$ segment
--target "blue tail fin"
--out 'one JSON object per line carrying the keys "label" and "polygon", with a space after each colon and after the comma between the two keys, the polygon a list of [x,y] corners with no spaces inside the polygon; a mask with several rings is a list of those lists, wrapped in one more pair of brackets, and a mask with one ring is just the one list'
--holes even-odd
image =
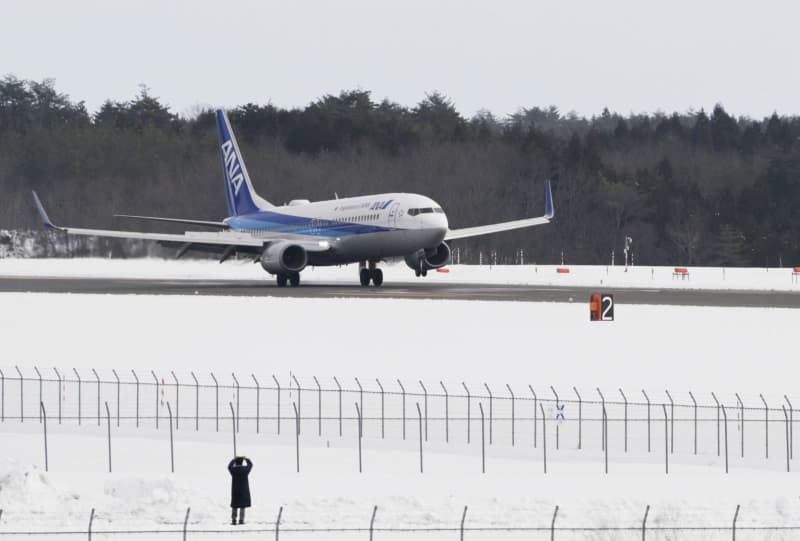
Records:
{"label": "blue tail fin", "polygon": [[226,197],[229,216],[235,216],[252,213],[273,207],[273,205],[256,194],[228,119],[224,111],[217,109],[216,114],[221,156],[226,190]]}

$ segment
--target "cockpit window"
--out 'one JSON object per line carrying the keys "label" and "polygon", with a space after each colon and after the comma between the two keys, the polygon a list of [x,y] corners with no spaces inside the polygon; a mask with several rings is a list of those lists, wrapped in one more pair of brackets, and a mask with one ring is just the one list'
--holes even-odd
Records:
{"label": "cockpit window", "polygon": [[414,208],[408,209],[408,214],[411,216],[415,216],[419,214],[438,213],[442,214],[444,213],[443,209],[439,207],[434,208],[428,207],[423,208]]}

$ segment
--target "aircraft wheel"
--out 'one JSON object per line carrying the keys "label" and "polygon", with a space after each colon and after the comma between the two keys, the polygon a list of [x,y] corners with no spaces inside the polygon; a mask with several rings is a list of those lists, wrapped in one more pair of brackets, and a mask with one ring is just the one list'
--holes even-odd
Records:
{"label": "aircraft wheel", "polygon": [[421,272],[421,276],[426,277],[427,275],[427,270],[425,269],[424,268]]}
{"label": "aircraft wheel", "polygon": [[421,273],[419,269],[415,269],[415,275],[416,277],[420,277]]}
{"label": "aircraft wheel", "polygon": [[298,273],[293,273],[289,275],[289,281],[292,287],[296,287],[299,286],[300,282],[300,274]]}
{"label": "aircraft wheel", "polygon": [[276,280],[278,288],[279,287],[285,287],[287,284],[287,279],[288,279],[287,275],[278,273],[276,276]]}
{"label": "aircraft wheel", "polygon": [[362,286],[369,286],[371,275],[369,269],[365,268],[361,268],[359,274],[360,282]]}
{"label": "aircraft wheel", "polygon": [[375,286],[381,286],[383,282],[383,274],[381,269],[375,269],[372,273],[372,281]]}

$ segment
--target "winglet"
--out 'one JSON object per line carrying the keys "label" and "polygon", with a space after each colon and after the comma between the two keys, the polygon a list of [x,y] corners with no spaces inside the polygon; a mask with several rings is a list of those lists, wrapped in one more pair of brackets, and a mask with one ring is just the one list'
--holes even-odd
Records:
{"label": "winglet", "polygon": [[554,208],[551,187],[551,182],[548,178],[545,182],[546,186],[546,191],[545,212],[544,217],[549,220],[554,217]]}
{"label": "winglet", "polygon": [[51,229],[58,230],[62,229],[53,224],[50,220],[35,190],[32,190],[32,193],[37,210],[46,228]]}

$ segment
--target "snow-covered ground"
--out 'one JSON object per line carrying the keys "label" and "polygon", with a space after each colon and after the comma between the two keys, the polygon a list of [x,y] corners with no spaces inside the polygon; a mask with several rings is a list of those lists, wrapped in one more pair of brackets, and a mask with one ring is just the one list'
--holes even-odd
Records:
{"label": "snow-covered ground", "polygon": [[[368,527],[373,505],[378,505],[375,527],[458,527],[464,505],[469,505],[466,526],[549,527],[555,505],[559,505],[559,527],[606,526],[639,527],[648,504],[650,526],[730,526],[737,503],[742,505],[738,525],[800,526],[797,473],[785,473],[784,423],[774,412],[769,425],[770,458],[764,458],[765,435],[760,393],[772,408],[780,408],[785,393],[798,409],[795,331],[800,320],[795,309],[617,306],[615,323],[589,323],[586,302],[568,304],[369,299],[314,299],[25,294],[0,294],[6,420],[0,423],[0,532],[46,529],[85,530],[92,506],[97,510],[94,529],[179,529],[190,506],[190,529],[226,529],[229,478],[224,468],[231,454],[230,418],[225,417],[217,433],[212,419],[202,419],[194,431],[190,370],[206,384],[212,370],[227,387],[234,371],[244,383],[254,373],[266,387],[273,373],[286,388],[294,375],[309,389],[315,376],[329,389],[334,375],[348,389],[357,376],[367,390],[375,390],[377,377],[395,392],[397,377],[418,394],[420,379],[432,390],[441,381],[456,395],[463,381],[478,394],[486,381],[498,396],[507,396],[506,383],[521,397],[530,385],[544,397],[552,384],[563,397],[574,398],[573,385],[588,400],[597,400],[597,389],[617,401],[620,388],[639,403],[644,388],[653,402],[652,451],[648,453],[644,409],[632,406],[628,453],[624,451],[620,407],[609,408],[609,475],[605,474],[597,405],[585,405],[581,447],[578,451],[574,404],[568,404],[557,450],[554,441],[555,418],[548,418],[548,474],[543,473],[542,440],[534,449],[530,413],[518,410],[517,443],[511,448],[508,403],[495,399],[494,444],[487,445],[486,474],[482,474],[477,402],[472,403],[471,444],[466,444],[464,420],[453,420],[449,444],[443,440],[440,399],[430,403],[430,438],[424,445],[424,474],[420,474],[416,396],[409,398],[407,440],[399,433],[397,394],[387,400],[387,436],[380,438],[375,394],[364,399],[368,417],[363,444],[363,473],[359,473],[353,395],[346,395],[344,436],[339,437],[337,419],[326,419],[318,437],[313,393],[303,395],[304,422],[300,442],[301,473],[296,473],[295,439],[287,418],[280,437],[266,420],[256,435],[252,417],[252,391],[242,392],[243,411],[237,447],[256,462],[251,479],[254,503],[247,528],[271,528],[281,505],[283,528]],[[792,289],[790,269],[731,270],[691,269],[691,282],[672,281],[671,269],[637,269],[572,268],[570,275],[557,275],[553,267],[456,267],[428,278],[469,282],[608,284],[687,287]],[[109,475],[105,421],[97,426],[93,367],[105,379],[113,368],[128,382],[133,368],[145,378],[153,370],[168,382],[173,369],[183,383],[180,428],[175,431],[175,474],[169,473],[169,438],[163,404],[159,404],[161,427],[154,427],[152,389],[142,396],[142,427],[125,418],[118,429],[112,421],[113,471]],[[257,265],[146,261],[5,261],[0,261],[0,274],[185,278],[265,278]],[[74,367],[83,375],[83,423],[55,421],[58,385],[45,384],[43,397],[49,416],[49,473],[43,472],[42,426],[36,417],[37,386],[26,382],[26,421],[19,421],[17,366],[29,378],[35,367],[50,375],[54,366],[68,376]],[[697,457],[692,453],[693,430],[685,409],[676,414],[675,447],[665,476],[662,403],[667,403],[666,389],[678,403],[688,403],[689,389],[701,404],[711,404],[711,391],[729,408],[730,475],[724,475],[724,459],[717,456],[714,414],[704,411]],[[620,532],[558,532],[556,539],[641,539],[640,531]],[[699,531],[690,533],[649,532],[647,539],[730,539],[730,532]],[[549,539],[549,532],[472,532],[466,539]],[[310,271],[306,281],[352,280],[354,268]],[[748,407],[745,459],[739,457],[740,432],[735,392]],[[738,533],[740,539],[796,539],[798,531]],[[288,533],[289,539],[354,539],[368,534]],[[376,539],[456,538],[458,531],[435,534],[376,534]],[[76,401],[74,384],[63,385],[62,406],[70,412]],[[209,415],[215,399],[206,388],[200,396],[200,412]],[[122,417],[132,414],[132,386],[123,391]],[[390,266],[386,275],[409,281],[407,268]],[[115,415],[113,388],[103,387],[103,397]],[[463,417],[463,400],[450,403],[452,418]],[[236,397],[226,390],[220,400],[223,411]],[[327,399],[324,416],[335,417],[335,403]],[[284,409],[298,397],[285,394]],[[260,414],[273,415],[271,401]]]}
{"label": "snow-covered ground", "polygon": [[[452,265],[447,272],[431,272],[422,280],[440,282],[461,283],[555,285],[625,287],[647,287],[697,289],[744,289],[800,291],[800,279],[792,276],[793,268],[730,268],[688,267],[688,277],[674,277],[675,267],[661,267],[639,266],[626,269],[622,266],[564,266],[570,273],[558,273],[556,269],[563,266],[515,265],[503,266]],[[223,264],[207,260],[119,259],[10,259],[0,259],[0,276],[114,277],[119,278],[150,278],[180,280],[213,279],[237,279],[262,280],[271,285],[275,281],[260,266],[249,261],[229,261]],[[305,283],[357,282],[358,266],[308,268],[301,277]],[[383,265],[386,283],[411,282],[418,280],[406,265],[401,262]]]}

